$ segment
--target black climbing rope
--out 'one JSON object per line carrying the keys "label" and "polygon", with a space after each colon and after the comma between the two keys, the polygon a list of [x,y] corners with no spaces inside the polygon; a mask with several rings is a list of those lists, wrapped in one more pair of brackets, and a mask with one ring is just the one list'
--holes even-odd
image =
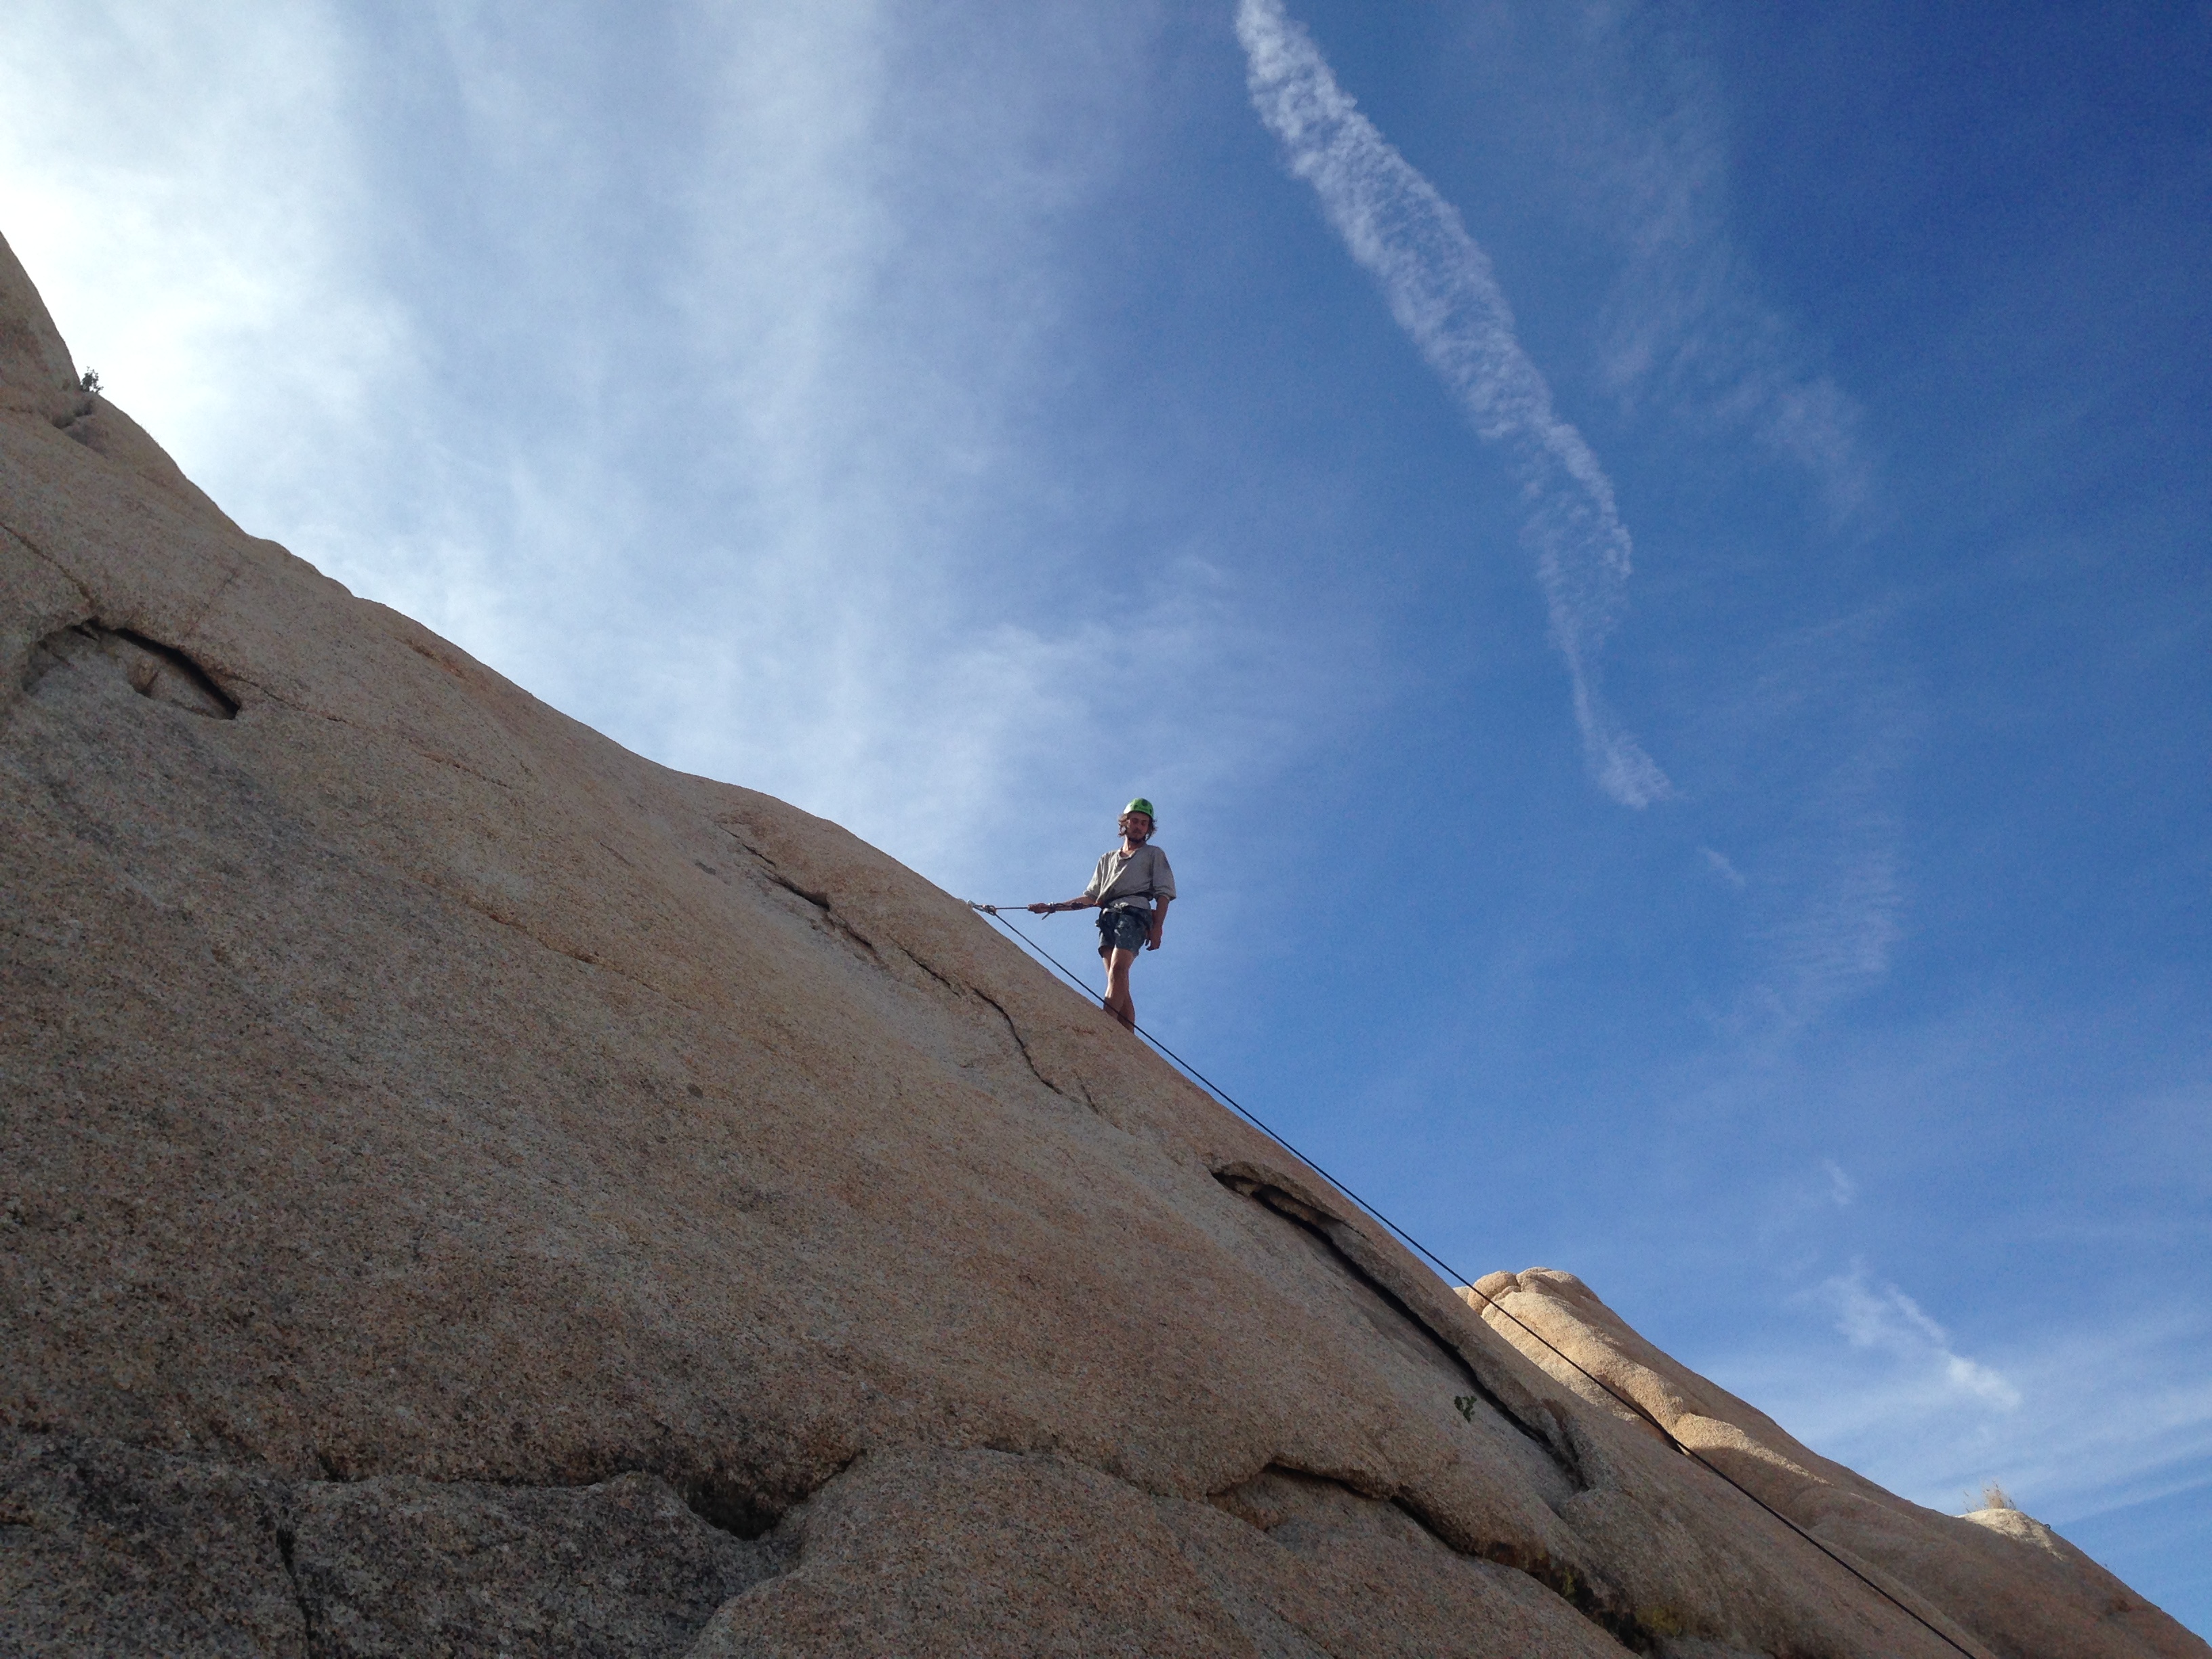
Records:
{"label": "black climbing rope", "polygon": [[[1384,1227],[1442,1272],[1448,1284],[1462,1284],[1491,1310],[1510,1322],[1654,1430],[1672,1448],[1734,1489],[1950,1647],[1971,1659],[1982,1658],[1819,1538],[1677,1437],[1651,1412],[1595,1374],[1474,1284],[1401,1225],[1395,1222],[1308,1156],[1141,1025],[1132,1025],[1136,1033],[1209,1093],[1326,1179]],[[969,900],[969,907],[992,918],[1089,998],[1103,1007],[1103,997],[1006,918],[999,906]]]}

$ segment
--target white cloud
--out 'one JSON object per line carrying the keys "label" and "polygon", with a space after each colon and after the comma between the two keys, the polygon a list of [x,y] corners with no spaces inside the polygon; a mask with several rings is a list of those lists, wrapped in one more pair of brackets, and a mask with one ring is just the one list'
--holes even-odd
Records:
{"label": "white cloud", "polygon": [[1861,1266],[1847,1274],[1829,1279],[1820,1289],[1836,1314],[1838,1329],[1855,1348],[1879,1350],[1902,1361],[1908,1372],[1924,1380],[1935,1380],[1944,1390],[2006,1410],[2016,1409],[2021,1403],[2020,1390],[1997,1372],[1954,1351],[1947,1332],[1911,1298],[1893,1285],[1874,1289]]}
{"label": "white cloud", "polygon": [[1856,1196],[1856,1184],[1844,1170],[1833,1158],[1823,1158],[1821,1167],[1829,1182],[1829,1192],[1832,1201],[1838,1208],[1848,1207]]}
{"label": "white cloud", "polygon": [[1574,48],[1584,75],[1598,83],[1575,112],[1572,143],[1579,153],[1578,178],[1603,198],[1626,257],[1600,322],[1601,378],[1628,407],[1662,403],[1672,419],[1691,418],[1705,428],[1747,428],[1765,447],[1807,470],[1837,520],[1860,510],[1873,488],[1856,403],[1824,372],[1793,325],[1760,296],[1761,283],[1727,228],[1731,159],[1727,99],[1714,74],[1675,33],[1675,25],[1649,9],[1601,3],[1585,9]]}
{"label": "white cloud", "polygon": [[2001,1362],[1965,1355],[1910,1295],[1857,1269],[1826,1282],[1814,1297],[1843,1343],[1790,1342],[1761,1352],[1740,1353],[1708,1368],[1717,1381],[1770,1413],[1809,1445],[1916,1502],[1946,1509],[1996,1480],[2028,1511],[2053,1524],[2166,1495],[2200,1481],[2212,1448],[2212,1386],[2201,1359],[2211,1332],[2200,1310],[2108,1307],[2062,1300],[2047,1304],[2048,1320],[2015,1332]]}
{"label": "white cloud", "polygon": [[1377,279],[1395,318],[1460,401],[1485,441],[1504,444],[1520,475],[1528,512],[1523,535],[1536,554],[1554,642],[1569,665],[1574,708],[1595,778],[1619,802],[1638,808],[1674,793],[1666,776],[1612,715],[1598,691],[1597,658],[1623,607],[1632,563],[1631,539],[1617,513],[1612,483],[1578,431],[1557,414],[1547,383],[1519,345],[1510,310],[1484,252],[1468,234],[1459,215],[1358,111],[1304,29],[1286,17],[1279,0],[1241,0],[1237,18],[1255,109],[1287,149],[1292,171],[1315,188],[1327,216],[1356,260]]}

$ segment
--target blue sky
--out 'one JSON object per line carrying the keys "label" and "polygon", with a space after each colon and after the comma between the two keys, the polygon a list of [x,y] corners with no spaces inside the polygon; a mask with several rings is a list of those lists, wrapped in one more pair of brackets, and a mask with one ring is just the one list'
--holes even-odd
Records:
{"label": "blue sky", "polygon": [[[2212,8],[1556,3],[1386,0],[1219,3],[284,4],[216,9],[20,0],[0,18],[0,219],[79,356],[235,515],[641,752],[831,815],[963,896],[1014,901],[1073,892],[1128,794],[1153,796],[1187,896],[1136,985],[1145,1021],[1466,1271],[1571,1267],[1661,1344],[1897,1491],[1951,1510],[1992,1479],[2200,1631],[2212,1630],[2212,411],[2203,342],[2212,336]],[[1042,936],[1082,956],[1088,929],[1060,918]]]}

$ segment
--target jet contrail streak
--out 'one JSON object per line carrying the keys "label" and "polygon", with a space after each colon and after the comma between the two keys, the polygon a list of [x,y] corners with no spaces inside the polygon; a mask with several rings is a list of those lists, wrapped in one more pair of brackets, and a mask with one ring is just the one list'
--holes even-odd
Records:
{"label": "jet contrail streak", "polygon": [[1522,535],[1534,553],[1554,641],[1568,664],[1575,714],[1595,781],[1618,801],[1639,808],[1674,793],[1667,777],[1607,710],[1597,685],[1595,656],[1621,611],[1632,562],[1632,542],[1617,514],[1611,483],[1580,434],[1555,411],[1547,384],[1517,343],[1511,312],[1486,255],[1468,233],[1457,212],[1357,108],[1304,29],[1286,16],[1279,0],[1241,0],[1237,29],[1248,57],[1249,93],[1261,118],[1285,145],[1292,172],[1316,188],[1326,216],[1355,259],[1376,278],[1395,318],[1468,411],[1480,437],[1507,447],[1529,507]]}

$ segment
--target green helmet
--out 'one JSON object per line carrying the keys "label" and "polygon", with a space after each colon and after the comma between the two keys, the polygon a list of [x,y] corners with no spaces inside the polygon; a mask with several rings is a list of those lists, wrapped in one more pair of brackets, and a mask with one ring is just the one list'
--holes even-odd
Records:
{"label": "green helmet", "polygon": [[1132,813],[1139,813],[1157,821],[1157,816],[1152,803],[1147,799],[1140,797],[1132,799],[1122,810],[1121,816],[1125,817]]}

